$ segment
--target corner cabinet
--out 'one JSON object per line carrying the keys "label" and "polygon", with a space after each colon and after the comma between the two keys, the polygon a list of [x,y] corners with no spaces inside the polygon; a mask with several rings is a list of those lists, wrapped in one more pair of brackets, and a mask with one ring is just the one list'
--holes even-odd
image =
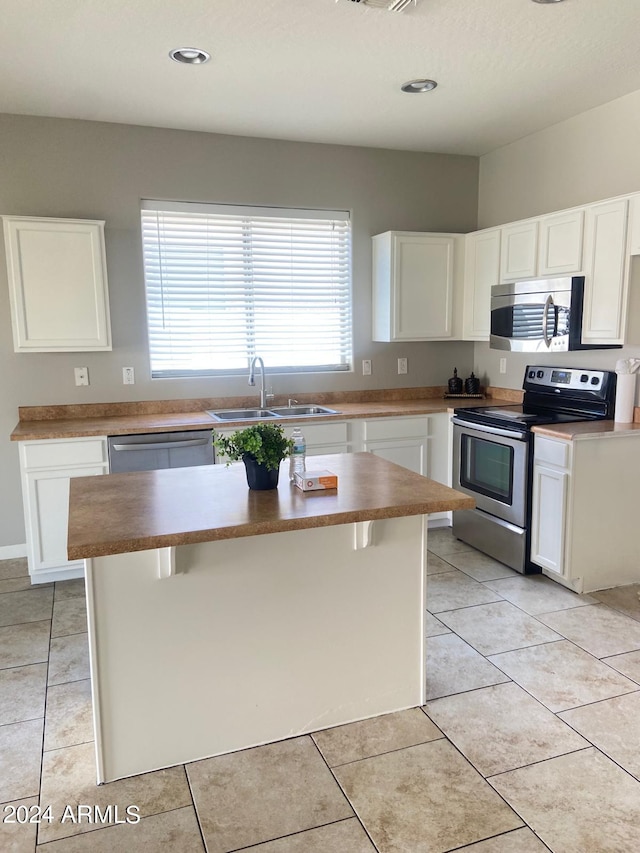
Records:
{"label": "corner cabinet", "polygon": [[104,239],[104,222],[98,221],[10,216],[3,217],[14,346],[15,352],[46,352],[103,351],[112,349]]}
{"label": "corner cabinet", "polygon": [[373,237],[373,340],[387,342],[455,339],[461,335],[462,276],[464,243],[464,235],[390,231]]}
{"label": "corner cabinet", "polygon": [[84,576],[84,561],[69,561],[67,557],[67,542],[69,487],[71,477],[102,475],[108,473],[107,443],[106,437],[68,439],[21,442],[19,447],[29,571],[33,584]]}
{"label": "corner cabinet", "polygon": [[463,340],[471,340],[488,341],[490,336],[490,309],[491,287],[499,283],[500,275],[500,254],[501,230],[497,228],[476,232],[467,236],[465,243],[464,289],[463,327]]}

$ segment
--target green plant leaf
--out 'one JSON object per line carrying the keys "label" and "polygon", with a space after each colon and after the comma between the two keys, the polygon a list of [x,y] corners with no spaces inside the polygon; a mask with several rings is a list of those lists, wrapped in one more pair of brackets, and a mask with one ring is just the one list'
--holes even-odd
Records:
{"label": "green plant leaf", "polygon": [[278,468],[281,461],[290,455],[294,443],[285,437],[283,428],[277,424],[259,423],[243,429],[236,431],[229,436],[217,435],[214,430],[214,446],[228,458],[227,465],[234,461],[240,460],[246,455],[253,457],[260,464],[264,464],[270,471]]}

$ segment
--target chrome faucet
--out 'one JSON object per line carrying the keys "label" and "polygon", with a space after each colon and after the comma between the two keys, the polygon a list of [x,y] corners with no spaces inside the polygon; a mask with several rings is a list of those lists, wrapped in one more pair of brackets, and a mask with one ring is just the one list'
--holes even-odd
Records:
{"label": "chrome faucet", "polygon": [[263,359],[259,356],[254,356],[251,361],[250,366],[248,382],[249,386],[255,386],[255,368],[256,362],[259,362],[261,377],[260,408],[263,409],[266,407],[266,400],[267,396],[265,386],[265,372]]}

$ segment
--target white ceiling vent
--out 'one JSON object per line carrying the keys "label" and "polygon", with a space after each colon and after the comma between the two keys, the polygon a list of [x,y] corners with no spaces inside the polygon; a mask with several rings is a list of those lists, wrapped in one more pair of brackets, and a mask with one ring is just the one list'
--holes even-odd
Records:
{"label": "white ceiling vent", "polygon": [[363,6],[385,9],[389,11],[399,12],[404,11],[409,5],[417,5],[418,0],[348,0],[348,2],[357,3]]}

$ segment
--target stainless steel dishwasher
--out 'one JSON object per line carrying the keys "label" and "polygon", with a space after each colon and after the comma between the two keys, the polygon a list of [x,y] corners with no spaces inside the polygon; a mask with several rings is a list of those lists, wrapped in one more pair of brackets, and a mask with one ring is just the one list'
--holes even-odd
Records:
{"label": "stainless steel dishwasher", "polygon": [[189,467],[214,463],[214,456],[211,430],[189,431],[112,436],[108,438],[109,473],[153,470],[169,468]]}

